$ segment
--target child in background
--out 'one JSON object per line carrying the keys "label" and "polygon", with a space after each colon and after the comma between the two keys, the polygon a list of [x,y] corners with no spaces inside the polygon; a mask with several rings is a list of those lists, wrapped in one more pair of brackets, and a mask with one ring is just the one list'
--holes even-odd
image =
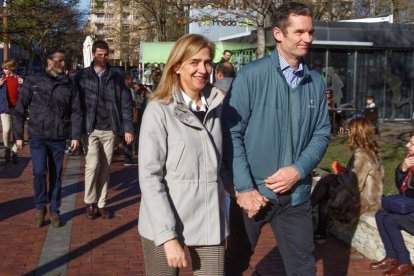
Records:
{"label": "child in background", "polygon": [[12,124],[13,112],[15,107],[17,103],[19,92],[19,86],[23,83],[23,79],[14,73],[17,66],[16,61],[12,59],[8,59],[3,62],[1,66],[3,70],[3,72],[0,78],[0,114],[3,132],[3,142],[5,149],[5,161],[8,162],[12,161],[14,164],[18,163],[17,152],[17,146],[11,142],[13,140],[12,133]]}
{"label": "child in background", "polygon": [[373,96],[366,96],[366,107],[364,108],[374,108],[376,107]]}

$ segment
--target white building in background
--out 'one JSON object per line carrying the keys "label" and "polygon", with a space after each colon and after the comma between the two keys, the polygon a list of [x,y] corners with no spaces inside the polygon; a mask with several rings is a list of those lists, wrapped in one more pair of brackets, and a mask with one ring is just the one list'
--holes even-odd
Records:
{"label": "white building in background", "polygon": [[139,55],[139,45],[142,40],[145,40],[146,36],[140,29],[143,19],[140,15],[138,2],[132,0],[91,0],[90,5],[90,14],[84,28],[85,34],[91,36],[94,40],[103,39],[108,42],[110,49],[110,64],[117,66],[137,66]]}

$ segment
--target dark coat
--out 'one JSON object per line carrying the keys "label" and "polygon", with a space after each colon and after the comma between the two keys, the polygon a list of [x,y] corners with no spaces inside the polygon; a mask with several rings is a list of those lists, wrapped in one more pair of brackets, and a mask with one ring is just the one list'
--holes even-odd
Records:
{"label": "dark coat", "polygon": [[80,107],[78,91],[71,81],[65,75],[61,75],[54,77],[45,72],[41,72],[30,76],[25,80],[19,95],[19,99],[13,115],[14,116],[13,125],[13,133],[16,140],[23,140],[23,128],[28,108],[30,112],[28,124],[29,136],[50,139],[66,139],[71,135],[72,139],[80,140],[81,132],[81,123],[82,113]]}
{"label": "dark coat", "polygon": [[7,90],[6,83],[5,83],[1,86],[0,87],[0,114],[4,113],[8,113],[9,111],[9,106],[7,96]]}
{"label": "dark coat", "polygon": [[104,93],[106,101],[107,107],[111,122],[111,128],[114,133],[121,136],[126,132],[129,133],[134,133],[134,129],[132,121],[132,102],[131,95],[124,81],[120,72],[116,71],[110,67],[105,71],[101,77],[101,82],[94,69],[94,65],[92,62],[91,66],[86,68],[78,73],[75,78],[75,82],[79,92],[81,105],[83,113],[83,133],[89,135],[93,130],[93,126],[96,115],[99,93]]}

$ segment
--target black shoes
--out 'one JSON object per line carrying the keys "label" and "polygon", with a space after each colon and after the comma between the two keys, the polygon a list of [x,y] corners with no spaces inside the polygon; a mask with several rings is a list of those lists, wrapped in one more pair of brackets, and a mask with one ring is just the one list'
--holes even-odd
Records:
{"label": "black shoes", "polygon": [[93,204],[86,204],[85,209],[86,209],[85,214],[85,215],[88,219],[93,220],[97,217],[97,210],[95,206],[95,204],[91,203]]}
{"label": "black shoes", "polygon": [[13,164],[17,164],[18,162],[18,156],[16,152],[12,152],[11,155],[11,160]]}
{"label": "black shoes", "polygon": [[112,219],[113,217],[113,215],[104,207],[102,208],[98,208],[98,213],[101,217],[103,219]]}
{"label": "black shoes", "polygon": [[103,219],[109,219],[113,218],[113,215],[108,211],[106,207],[101,208],[97,208],[96,204],[92,204],[94,203],[90,204],[86,204],[86,210],[85,215],[88,219],[93,220],[99,216]]}
{"label": "black shoes", "polygon": [[6,148],[5,151],[5,157],[4,155],[5,161],[6,163],[10,163],[10,162],[14,164],[17,164],[18,162],[18,157],[16,152],[12,151],[11,150],[10,148]]}

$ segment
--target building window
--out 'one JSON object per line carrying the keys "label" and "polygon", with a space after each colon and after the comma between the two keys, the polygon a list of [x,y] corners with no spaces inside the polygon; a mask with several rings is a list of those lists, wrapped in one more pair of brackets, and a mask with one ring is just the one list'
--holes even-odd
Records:
{"label": "building window", "polygon": [[109,13],[108,14],[107,13],[105,17],[108,19],[113,19],[114,15],[115,14]]}

